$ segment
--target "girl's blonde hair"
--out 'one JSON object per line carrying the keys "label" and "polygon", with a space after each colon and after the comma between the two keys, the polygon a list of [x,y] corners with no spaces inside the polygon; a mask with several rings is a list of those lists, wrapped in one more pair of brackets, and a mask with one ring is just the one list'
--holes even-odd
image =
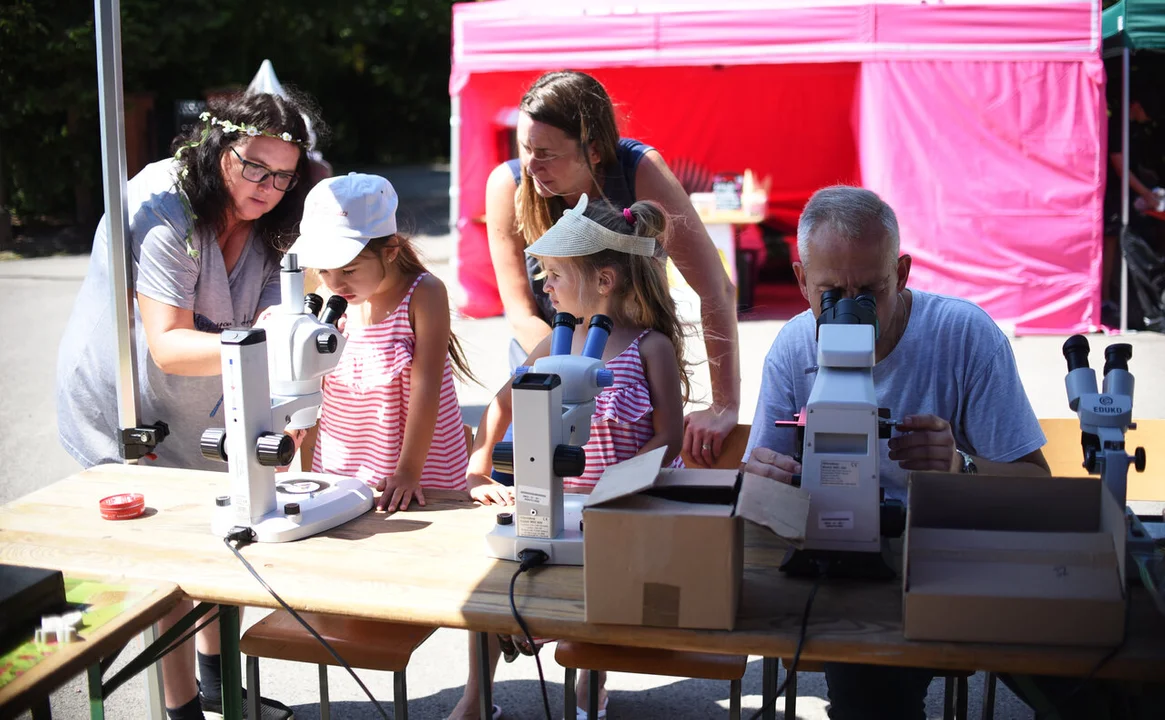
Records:
{"label": "girl's blonde hair", "polygon": [[[613,103],[602,84],[592,76],[578,71],[557,71],[543,74],[523,96],[518,109],[535,121],[555,127],[579,143],[579,150],[588,166],[596,187],[602,192],[601,171],[618,167],[617,150],[619,136]],[[515,198],[515,206],[518,229],[529,245],[542,236],[567,208],[565,201],[557,195],[546,199],[537,193],[532,178],[523,170]],[[600,158],[597,165],[591,164],[589,152],[592,148]]]}
{"label": "girl's blonde hair", "polygon": [[[397,248],[399,251],[394,262],[401,273],[407,275],[417,275],[428,272],[409,237],[400,233],[369,240],[363,251],[373,253],[379,256],[385,248]],[[462,381],[480,383],[469,368],[464,352],[456,335],[451,330],[448,345],[448,351],[453,363],[455,376]]]}
{"label": "girl's blonde hair", "polygon": [[620,298],[624,301],[615,309],[619,316],[613,320],[651,329],[663,334],[671,341],[680,373],[683,403],[688,403],[692,390],[690,372],[684,356],[684,324],[679,318],[667,281],[662,243],[669,226],[668,217],[660,205],[649,201],[636,202],[628,209],[635,222],[629,222],[623,212],[606,201],[596,200],[587,205],[584,216],[615,232],[653,238],[656,242],[656,256],[650,257],[608,250],[589,255],[556,259],[576,266],[583,277],[592,277],[604,268],[612,268],[616,274],[613,298]]}

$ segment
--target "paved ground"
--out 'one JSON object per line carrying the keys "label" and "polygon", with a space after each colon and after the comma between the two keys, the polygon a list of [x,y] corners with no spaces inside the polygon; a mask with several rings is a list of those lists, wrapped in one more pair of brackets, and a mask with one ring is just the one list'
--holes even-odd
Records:
{"label": "paved ground", "polygon": [[[88,263],[86,257],[56,257],[0,263],[0,301],[5,309],[0,354],[0,395],[5,399],[0,442],[0,504],[69,475],[79,468],[56,444],[53,380],[56,353],[61,333]],[[719,716],[727,708],[727,683],[615,674],[611,679],[611,717],[693,719]],[[466,632],[440,631],[417,651],[409,670],[410,715],[420,720],[444,717],[460,695],[467,669]],[[460,336],[485,387],[461,387],[460,398],[472,420],[507,376],[505,347],[509,336],[503,319],[455,320],[454,331]],[[1012,340],[1026,388],[1039,417],[1069,416],[1063,385],[1062,337],[1032,337]],[[1139,417],[1165,417],[1165,393],[1159,391],[1165,381],[1165,336],[1146,334],[1132,337],[1138,392],[1135,408]],[[263,692],[295,707],[299,719],[318,718],[315,669],[301,664],[264,662]],[[495,698],[510,718],[542,718],[536,670],[527,657],[501,666]],[[767,320],[741,323],[743,398],[742,420],[752,416],[763,357],[782,321]],[[333,671],[331,684],[334,718],[378,718],[353,681]],[[107,717],[113,720],[135,720],[145,717],[143,683],[135,681],[124,687],[109,701]],[[810,673],[802,678],[797,717],[809,719],[826,718],[823,676]],[[75,680],[53,696],[55,716],[68,720],[88,717],[83,684]],[[451,283],[448,236],[430,235],[417,238],[435,273]],[[757,709],[760,702],[760,660],[753,657],[744,684],[744,709]],[[1031,714],[1003,689],[997,704],[996,718],[1031,718]],[[378,698],[390,699],[392,683],[387,673],[361,673]],[[545,652],[553,707],[560,707],[562,673]],[[418,228],[440,224],[441,203],[433,203],[426,216],[416,219]],[[927,714],[941,718],[941,683],[933,685]],[[980,674],[972,681],[972,716],[978,716]],[[696,377],[701,388],[707,388],[706,373],[701,367]],[[246,614],[244,622],[254,622],[263,614],[257,610]],[[1103,338],[1095,338],[1094,347],[1107,344]]]}

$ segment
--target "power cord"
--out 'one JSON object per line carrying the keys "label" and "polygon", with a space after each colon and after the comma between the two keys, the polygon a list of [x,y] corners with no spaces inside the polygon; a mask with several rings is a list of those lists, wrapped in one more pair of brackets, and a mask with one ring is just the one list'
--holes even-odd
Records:
{"label": "power cord", "polygon": [[825,575],[824,563],[820,563],[820,570],[809,594],[804,608],[801,620],[798,641],[791,665],[786,670],[785,679],[778,687],[772,696],[755,714],[751,716],[750,720],[757,720],[765,713],[771,710],[775,711],[775,705],[777,700],[785,691],[791,677],[795,675],[807,633],[807,624],[815,597]]}
{"label": "power cord", "polygon": [[376,699],[350,666],[335,650],[332,646],[274,591],[241,554],[239,549],[254,542],[254,531],[247,527],[235,526],[223,539],[225,544],[247,569],[250,573],[275,600],[326,649],[329,653],[351,676],[367,696],[384,720],[390,720],[389,715]]}
{"label": "power cord", "polygon": [[[549,559],[547,553],[541,550],[533,549],[524,549],[519,552],[520,565],[511,578],[509,589],[509,598],[510,606],[514,619],[522,630],[529,646],[533,652],[538,672],[546,720],[552,720],[552,716],[544,677],[539,654],[527,625],[517,609],[515,601],[515,587],[517,579],[521,574],[546,563]],[[487,678],[481,681],[486,682]]]}

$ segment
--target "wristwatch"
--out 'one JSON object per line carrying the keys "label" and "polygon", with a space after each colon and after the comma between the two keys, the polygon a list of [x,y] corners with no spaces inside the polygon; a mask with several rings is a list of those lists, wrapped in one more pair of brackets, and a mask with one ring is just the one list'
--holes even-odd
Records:
{"label": "wristwatch", "polygon": [[960,449],[956,448],[956,452],[961,456],[962,460],[960,471],[960,473],[967,474],[977,474],[978,470],[973,458],[970,454]]}

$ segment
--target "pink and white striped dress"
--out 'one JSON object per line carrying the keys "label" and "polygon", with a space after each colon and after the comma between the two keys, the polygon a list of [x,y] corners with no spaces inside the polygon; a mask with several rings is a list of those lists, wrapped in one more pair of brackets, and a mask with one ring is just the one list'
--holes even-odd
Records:
{"label": "pink and white striped dress", "polygon": [[423,273],[414,282],[396,309],[380,323],[346,332],[347,343],[338,367],[325,378],[318,436],[313,462],[313,471],[359,478],[371,486],[394,474],[403,446],[407,413],[410,401],[439,403],[437,421],[422,472],[421,485],[425,488],[465,490],[468,457],[462,419],[454,385],[452,359],[446,355],[439,397],[412,397],[411,372],[416,338],[409,319],[409,309],[414,290],[427,273]]}
{"label": "pink and white striped dress", "polygon": [[[622,352],[604,364],[614,374],[614,385],[604,389],[596,399],[589,442],[584,447],[586,462],[584,474],[579,477],[565,479],[564,485],[567,490],[594,487],[607,467],[632,458],[655,434],[650,392],[639,348],[640,342],[651,330],[645,330]],[[669,467],[683,467],[682,460],[678,455]]]}

